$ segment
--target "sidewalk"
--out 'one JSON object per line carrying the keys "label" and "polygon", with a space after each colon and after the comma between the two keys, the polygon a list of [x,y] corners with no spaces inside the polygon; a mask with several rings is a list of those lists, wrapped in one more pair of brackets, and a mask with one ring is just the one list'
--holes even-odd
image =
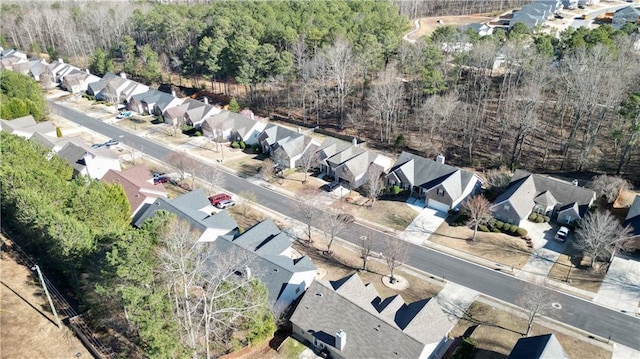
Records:
{"label": "sidewalk", "polygon": [[615,256],[595,298],[594,302],[601,304],[608,307],[612,307],[630,315],[640,316],[640,263],[635,259],[622,254]]}

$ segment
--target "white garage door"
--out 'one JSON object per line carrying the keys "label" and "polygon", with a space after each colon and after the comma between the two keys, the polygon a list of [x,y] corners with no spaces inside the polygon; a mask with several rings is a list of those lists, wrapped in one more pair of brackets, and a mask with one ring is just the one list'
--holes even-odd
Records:
{"label": "white garage door", "polygon": [[449,207],[447,204],[433,200],[434,199],[429,199],[428,204],[427,202],[427,207],[430,208],[440,211],[444,212],[448,212],[449,208]]}

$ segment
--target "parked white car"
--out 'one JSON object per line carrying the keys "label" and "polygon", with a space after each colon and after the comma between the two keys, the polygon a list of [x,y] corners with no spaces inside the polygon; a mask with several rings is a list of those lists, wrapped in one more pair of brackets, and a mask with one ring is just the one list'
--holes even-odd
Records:
{"label": "parked white car", "polygon": [[561,242],[565,242],[569,234],[569,228],[562,226],[557,232],[555,236],[555,239]]}

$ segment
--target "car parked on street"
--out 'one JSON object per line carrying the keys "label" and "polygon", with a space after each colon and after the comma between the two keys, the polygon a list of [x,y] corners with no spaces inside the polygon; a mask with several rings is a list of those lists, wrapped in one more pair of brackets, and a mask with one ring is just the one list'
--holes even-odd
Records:
{"label": "car parked on street", "polygon": [[217,203],[215,206],[220,209],[225,209],[233,206],[236,204],[235,201],[231,200],[224,200],[224,201]]}
{"label": "car parked on street", "polygon": [[103,145],[108,147],[117,145],[119,144],[119,140],[115,139],[111,139],[109,140],[103,144]]}
{"label": "car parked on street", "polygon": [[159,185],[157,184],[165,183],[170,181],[170,178],[166,176],[156,176],[158,177],[154,177],[154,185]]}
{"label": "car parked on street", "polygon": [[220,203],[224,201],[228,201],[232,200],[232,197],[229,195],[225,193],[219,193],[208,198],[211,204],[211,205],[216,206]]}
{"label": "car parked on street", "polygon": [[569,228],[562,226],[557,232],[555,236],[555,239],[560,242],[565,242],[568,237],[569,233]]}

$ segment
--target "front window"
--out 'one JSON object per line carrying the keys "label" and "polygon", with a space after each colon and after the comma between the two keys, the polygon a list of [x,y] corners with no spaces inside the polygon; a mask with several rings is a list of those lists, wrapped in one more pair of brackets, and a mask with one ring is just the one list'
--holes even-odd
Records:
{"label": "front window", "polygon": [[445,193],[444,189],[440,188],[437,190],[437,194],[440,196],[444,196],[445,194]]}

